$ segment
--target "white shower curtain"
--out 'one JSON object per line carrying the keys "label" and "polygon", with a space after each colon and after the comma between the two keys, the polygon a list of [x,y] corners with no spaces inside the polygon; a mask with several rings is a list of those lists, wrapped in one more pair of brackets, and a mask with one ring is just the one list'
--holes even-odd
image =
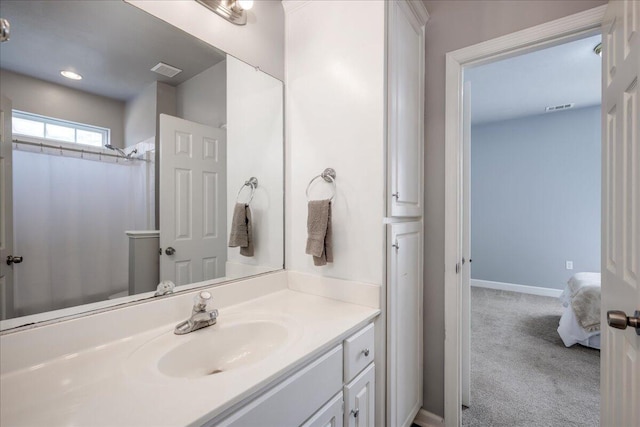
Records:
{"label": "white shower curtain", "polygon": [[16,267],[14,302],[17,316],[24,315],[98,301],[128,288],[128,242],[125,231],[148,228],[144,199],[146,192],[146,163],[141,161],[125,161],[121,159],[118,163],[23,151],[13,151],[14,231],[15,253],[24,257],[24,262]]}

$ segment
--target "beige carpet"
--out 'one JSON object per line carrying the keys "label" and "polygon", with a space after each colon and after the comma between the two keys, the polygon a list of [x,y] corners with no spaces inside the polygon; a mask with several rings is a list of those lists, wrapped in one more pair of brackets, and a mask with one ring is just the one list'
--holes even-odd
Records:
{"label": "beige carpet", "polygon": [[565,347],[556,331],[562,311],[561,303],[554,298],[472,287],[471,308],[471,405],[462,412],[462,426],[563,426],[597,426],[599,421],[599,351],[577,345],[570,348]]}

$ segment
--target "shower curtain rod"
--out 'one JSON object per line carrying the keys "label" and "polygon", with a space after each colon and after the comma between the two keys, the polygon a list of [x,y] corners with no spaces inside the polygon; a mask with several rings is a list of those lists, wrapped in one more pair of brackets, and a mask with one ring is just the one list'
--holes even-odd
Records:
{"label": "shower curtain rod", "polygon": [[124,156],[117,154],[105,153],[97,151],[90,150],[80,149],[59,145],[55,145],[43,143],[39,143],[21,140],[17,139],[13,139],[12,142],[16,144],[20,144],[43,148],[46,148],[58,150],[62,150],[80,153],[85,154],[95,155],[101,157],[111,157],[119,159],[130,160],[134,160],[147,162],[149,160],[134,157],[128,158]]}

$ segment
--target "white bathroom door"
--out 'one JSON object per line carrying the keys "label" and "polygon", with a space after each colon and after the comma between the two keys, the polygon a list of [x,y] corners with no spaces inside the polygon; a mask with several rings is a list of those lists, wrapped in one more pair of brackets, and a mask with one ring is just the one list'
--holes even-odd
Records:
{"label": "white bathroom door", "polygon": [[634,0],[610,1],[602,27],[603,56],[602,75],[603,92],[602,105],[603,154],[602,183],[602,254],[601,347],[601,426],[640,426],[640,336],[632,326],[622,330],[607,326],[607,311],[618,310],[629,316],[640,310],[640,91],[638,79],[640,75],[640,2]]}
{"label": "white bathroom door", "polygon": [[12,113],[11,100],[1,95],[0,108],[0,321],[14,316],[14,265],[8,265],[6,258],[13,255],[13,210],[12,195],[13,191],[12,168]]}
{"label": "white bathroom door", "polygon": [[160,117],[160,244],[161,248],[160,263],[160,280],[172,280],[177,286],[207,280],[224,276],[227,255],[226,216],[226,131],[175,117],[163,114]]}

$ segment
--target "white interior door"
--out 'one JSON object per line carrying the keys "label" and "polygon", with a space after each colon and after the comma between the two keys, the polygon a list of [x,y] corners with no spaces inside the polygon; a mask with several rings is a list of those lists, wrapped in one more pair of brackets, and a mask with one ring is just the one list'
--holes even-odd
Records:
{"label": "white interior door", "polygon": [[471,107],[470,100],[471,82],[465,82],[463,93],[463,216],[463,258],[461,276],[462,285],[461,294],[461,313],[462,317],[461,338],[461,404],[470,407],[470,378],[471,364],[470,360],[471,344],[470,340],[471,336],[471,294],[470,290],[471,256],[471,240],[470,236],[471,226],[470,194],[471,190]]}
{"label": "white interior door", "polygon": [[632,326],[622,330],[607,326],[607,311],[620,310],[631,316],[640,308],[640,99],[638,81],[640,74],[640,2],[631,0],[609,2],[602,29],[603,57],[603,88],[602,111],[603,116],[602,243],[602,322],[601,383],[601,426],[640,426],[640,337]]}
{"label": "white interior door", "polygon": [[388,419],[387,426],[410,427],[422,404],[422,361],[423,344],[422,333],[423,316],[422,305],[422,222],[406,222],[388,225],[388,237],[387,322],[387,415]]}
{"label": "white interior door", "polygon": [[12,168],[12,113],[11,100],[1,95],[0,108],[0,319],[6,319],[14,316],[14,265],[8,265],[7,257],[13,255],[13,210],[12,195],[13,191]]}
{"label": "white interior door", "polygon": [[161,114],[160,119],[160,203],[160,280],[172,280],[177,286],[207,280],[224,276],[227,253],[226,238],[226,131],[167,115]]}

